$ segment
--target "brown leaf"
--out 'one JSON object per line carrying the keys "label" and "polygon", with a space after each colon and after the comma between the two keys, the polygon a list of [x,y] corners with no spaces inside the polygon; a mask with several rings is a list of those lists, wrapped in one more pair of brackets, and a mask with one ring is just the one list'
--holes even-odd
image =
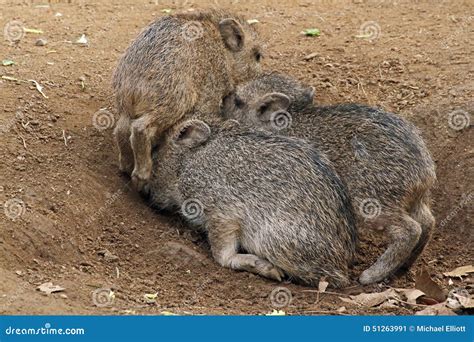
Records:
{"label": "brown leaf", "polygon": [[60,292],[65,290],[66,289],[62,287],[57,285],[54,285],[50,282],[46,283],[44,283],[37,287],[39,288],[36,288],[40,291],[45,293],[49,295],[49,294],[57,292]]}
{"label": "brown leaf", "polygon": [[326,290],[329,284],[328,282],[323,279],[321,279],[318,285],[318,290],[320,293],[324,293]]}
{"label": "brown leaf", "polygon": [[394,308],[399,307],[398,302],[398,301],[393,299],[389,299],[389,300],[385,302],[380,305],[380,308]]}
{"label": "brown leaf", "polygon": [[388,289],[388,290],[378,293],[362,293],[356,296],[350,296],[352,300],[356,302],[356,304],[363,305],[361,306],[373,307],[379,305],[384,302],[391,298],[398,298],[398,296],[395,290],[393,289]]}
{"label": "brown leaf", "polygon": [[416,304],[418,298],[425,295],[425,293],[424,292],[417,289],[396,289],[397,291],[401,293],[405,296],[406,300],[409,304]]}
{"label": "brown leaf", "polygon": [[459,277],[468,275],[468,273],[474,273],[474,266],[472,265],[467,265],[465,266],[464,266],[456,268],[450,272],[443,273],[444,276],[451,277]]}
{"label": "brown leaf", "polygon": [[359,305],[358,303],[353,300],[349,298],[343,297],[339,297],[340,300],[346,303],[348,303],[354,305]]}
{"label": "brown leaf", "polygon": [[438,301],[434,299],[429,297],[424,296],[420,298],[419,301],[420,304],[429,305],[435,305],[440,303]]}
{"label": "brown leaf", "polygon": [[446,307],[444,303],[438,303],[440,304],[433,305],[415,313],[415,315],[432,315],[430,316],[437,315],[456,315],[452,310]]}
{"label": "brown leaf", "polygon": [[415,287],[419,290],[423,291],[427,297],[430,297],[441,303],[445,300],[447,296],[442,288],[435,282],[431,278],[427,270],[423,267],[417,274],[415,278]]}
{"label": "brown leaf", "polygon": [[446,303],[447,306],[452,309],[470,309],[474,308],[474,297],[470,294],[468,290],[464,288],[458,288],[451,290],[448,296]]}

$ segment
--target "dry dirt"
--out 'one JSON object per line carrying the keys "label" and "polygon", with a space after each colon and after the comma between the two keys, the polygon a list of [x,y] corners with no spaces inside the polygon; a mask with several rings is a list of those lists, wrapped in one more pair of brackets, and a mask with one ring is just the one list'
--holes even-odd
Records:
{"label": "dry dirt", "polygon": [[[114,113],[110,84],[111,74],[117,59],[141,28],[163,14],[162,9],[185,10],[215,5],[216,1],[122,1],[118,3],[107,0],[94,4],[83,1],[41,1],[1,1],[0,23],[3,27],[14,20],[20,20],[26,28],[43,30],[44,34],[28,33],[15,45],[5,40],[0,41],[0,59],[15,61],[13,66],[0,66],[0,75],[23,80],[37,80],[44,89],[45,99],[32,83],[2,79],[0,85],[0,202],[4,207],[0,214],[0,314],[158,314],[163,312],[221,314],[263,314],[275,309],[269,294],[280,285],[291,291],[292,301],[283,309],[288,314],[335,313],[343,305],[347,307],[345,314],[413,314],[420,307],[375,308],[353,307],[340,301],[337,295],[325,294],[317,301],[313,289],[286,283],[280,284],[250,274],[221,268],[212,260],[205,240],[191,232],[178,219],[155,212],[128,186],[128,180],[119,174],[116,149],[112,141],[109,111]],[[363,288],[356,286],[343,292],[380,291],[388,287],[414,287],[413,273],[425,265],[434,279],[446,289],[472,282],[472,277],[449,284],[441,273],[473,262],[473,128],[460,119],[472,118],[474,101],[473,46],[474,3],[470,1],[404,1],[372,0],[249,2],[240,0],[221,4],[256,20],[267,44],[264,66],[289,73],[316,88],[316,101],[323,104],[357,102],[380,106],[408,118],[420,128],[436,161],[439,183],[433,195],[433,209],[438,222],[432,241],[410,272],[388,282]],[[358,262],[353,271],[354,278],[378,256],[385,242],[377,236],[363,236]],[[115,297],[107,306],[94,304],[93,293],[98,289],[113,289]],[[66,288],[64,292],[43,295],[35,288],[46,281]],[[306,28],[320,28],[321,37],[305,37],[299,33]],[[104,108],[100,122],[107,129],[98,129],[92,124],[99,110]],[[158,294],[154,304],[145,304],[144,293]],[[83,33],[89,41],[88,47],[73,44]],[[363,24],[375,27],[375,33],[361,32]],[[47,46],[34,46],[38,38],[47,39]],[[459,117],[448,125],[455,113]]]}

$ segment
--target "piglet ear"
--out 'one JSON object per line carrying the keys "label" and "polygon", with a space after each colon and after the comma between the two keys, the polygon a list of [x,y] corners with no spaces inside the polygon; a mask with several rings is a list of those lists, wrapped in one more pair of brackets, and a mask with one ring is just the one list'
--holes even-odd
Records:
{"label": "piglet ear", "polygon": [[302,97],[297,99],[299,103],[299,106],[305,107],[310,105],[313,104],[315,91],[315,88],[311,86],[311,87],[306,88],[303,92],[303,96]]}
{"label": "piglet ear", "polygon": [[223,40],[227,48],[233,52],[237,52],[242,50],[244,46],[245,35],[242,26],[235,19],[231,18],[223,19],[219,24],[219,30],[221,34]]}
{"label": "piglet ear", "polygon": [[198,146],[202,144],[208,140],[210,136],[211,132],[210,127],[204,122],[200,120],[188,120],[178,126],[172,139],[175,144],[186,147],[190,148]]}
{"label": "piglet ear", "polygon": [[284,94],[275,92],[273,93],[269,93],[265,95],[257,101],[256,106],[256,113],[259,118],[263,120],[270,117],[274,112],[281,111],[286,111],[290,105],[291,101],[289,97]]}

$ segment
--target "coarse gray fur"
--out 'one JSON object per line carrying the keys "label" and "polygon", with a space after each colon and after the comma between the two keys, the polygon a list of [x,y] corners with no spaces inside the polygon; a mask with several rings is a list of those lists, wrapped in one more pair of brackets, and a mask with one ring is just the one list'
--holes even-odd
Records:
{"label": "coarse gray fur", "polygon": [[[435,165],[417,127],[400,117],[377,108],[356,104],[345,104],[329,106],[318,106],[310,105],[299,111],[287,111],[290,102],[288,97],[280,93],[270,93],[259,98],[252,98],[252,94],[258,94],[259,80],[239,86],[235,95],[227,98],[224,107],[227,111],[224,115],[237,120],[244,124],[287,135],[305,139],[311,142],[329,158],[338,174],[347,186],[356,215],[358,229],[369,228],[385,231],[388,237],[389,244],[386,250],[373,265],[363,272],[359,279],[362,284],[377,282],[393,274],[402,266],[409,268],[423,250],[428,241],[435,223],[430,207],[430,190],[436,182]],[[261,87],[268,92],[268,83]],[[281,89],[280,84],[274,89]]]}
{"label": "coarse gray fur", "polygon": [[183,13],[161,17],[145,28],[131,44],[119,61],[113,77],[113,85],[119,117],[114,133],[118,144],[120,170],[131,175],[134,183],[141,190],[151,174],[152,163],[151,158],[152,150],[166,131],[175,124],[194,115],[198,117],[214,116],[218,120],[219,107],[223,97],[233,90],[236,84],[255,77],[260,71],[261,48],[256,31],[242,18],[224,10],[210,10]]}
{"label": "coarse gray fur", "polygon": [[321,277],[326,277],[332,286],[339,287],[349,285],[348,266],[353,260],[357,236],[352,208],[343,185],[325,157],[303,140],[256,131],[248,131],[237,128],[225,129],[213,126],[212,133],[208,125],[198,120],[190,120],[174,128],[154,155],[154,167],[150,185],[152,201],[157,207],[180,210],[184,217],[207,232],[214,259],[224,267],[256,273],[279,281],[284,274],[295,280],[311,285],[317,285]]}

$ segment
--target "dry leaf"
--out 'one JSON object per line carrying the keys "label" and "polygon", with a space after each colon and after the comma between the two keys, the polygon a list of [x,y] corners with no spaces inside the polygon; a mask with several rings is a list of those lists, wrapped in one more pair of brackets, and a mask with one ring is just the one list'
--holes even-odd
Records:
{"label": "dry leaf", "polygon": [[158,293],[149,294],[148,293],[144,294],[145,303],[150,304],[154,304],[158,295]]}
{"label": "dry leaf", "polygon": [[49,295],[49,294],[57,292],[60,292],[65,290],[66,289],[62,287],[57,285],[54,285],[50,282],[42,284],[36,288],[40,291],[45,293]]}
{"label": "dry leaf", "polygon": [[378,293],[362,293],[358,295],[354,296],[350,296],[350,299],[346,298],[338,297],[345,302],[359,305],[363,306],[372,307],[379,305],[384,302],[391,298],[398,298],[397,292],[393,289],[389,289],[385,291]]}
{"label": "dry leaf", "polygon": [[166,316],[175,316],[178,315],[169,311],[163,311],[159,314]]}
{"label": "dry leaf", "polygon": [[380,308],[394,308],[399,307],[398,305],[398,301],[393,299],[389,299],[389,300],[385,302],[380,305]]}
{"label": "dry leaf", "polygon": [[450,307],[449,308],[457,310],[458,309],[470,309],[474,308],[474,300],[468,290],[464,288],[457,288],[452,290],[451,290],[446,301],[446,306]]}
{"label": "dry leaf", "polygon": [[423,291],[426,295],[428,297],[432,298],[441,303],[446,299],[446,295],[443,289],[435,282],[431,278],[426,268],[422,268],[420,272],[418,272],[415,278],[415,287],[419,290]]}
{"label": "dry leaf", "polygon": [[346,303],[348,303],[354,305],[359,305],[358,303],[353,300],[349,298],[343,297],[339,297],[340,300]]}
{"label": "dry leaf", "polygon": [[465,266],[464,266],[456,268],[450,272],[443,273],[444,276],[451,277],[459,277],[468,275],[468,273],[474,273],[474,266],[472,265],[467,265]]}
{"label": "dry leaf", "polygon": [[88,40],[85,34],[82,34],[81,37],[80,37],[75,41],[75,45],[76,44],[84,46],[88,45]]}
{"label": "dry leaf", "polygon": [[271,310],[273,311],[264,315],[269,316],[285,316],[286,314],[286,312],[282,310]]}
{"label": "dry leaf", "polygon": [[425,293],[417,289],[406,289],[396,288],[395,290],[399,293],[403,295],[406,299],[406,301],[410,304],[416,304],[417,299],[420,297],[425,295]]}
{"label": "dry leaf", "polygon": [[419,303],[425,305],[435,305],[440,303],[438,301],[434,299],[429,297],[424,296],[419,299]]}
{"label": "dry leaf", "polygon": [[432,315],[430,316],[437,315],[448,315],[453,316],[451,315],[456,315],[452,310],[446,307],[444,303],[438,303],[440,304],[433,305],[415,313],[415,315]]}
{"label": "dry leaf", "polygon": [[320,280],[319,284],[318,285],[318,290],[320,293],[324,293],[326,290],[329,284],[328,282],[324,280]]}

